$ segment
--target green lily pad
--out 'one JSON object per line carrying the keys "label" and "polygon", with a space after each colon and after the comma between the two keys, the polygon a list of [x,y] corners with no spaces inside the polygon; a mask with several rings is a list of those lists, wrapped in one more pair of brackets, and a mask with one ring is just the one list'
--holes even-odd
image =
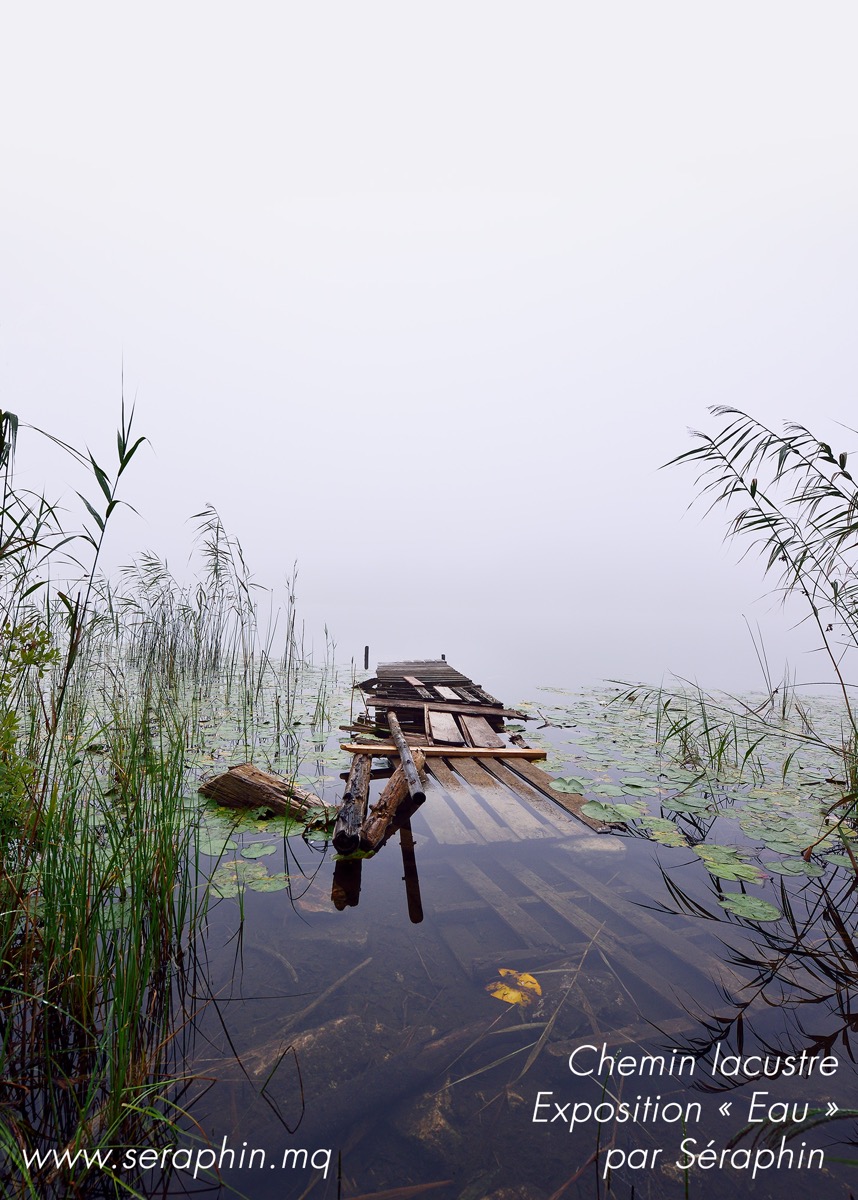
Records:
{"label": "green lily pad", "polygon": [[646,807],[642,803],[637,804],[621,803],[615,804],[592,801],[582,806],[581,811],[584,815],[608,822],[624,822],[639,819],[645,815]]}
{"label": "green lily pad", "polygon": [[265,843],[253,843],[244,847],[241,852],[243,858],[248,859],[257,859],[274,854],[278,848],[277,844]]}
{"label": "green lily pad", "polygon": [[271,874],[263,878],[253,879],[248,882],[248,887],[257,892],[271,892],[285,890],[289,885],[289,876],[284,873]]}
{"label": "green lily pad", "polygon": [[220,857],[228,851],[237,849],[237,843],[230,835],[204,829],[200,831],[196,846],[201,854],[214,857]]}
{"label": "green lily pad", "polygon": [[852,862],[846,854],[832,854],[826,855],[826,861],[835,865],[845,867],[854,871],[854,867]]}
{"label": "green lily pad", "polygon": [[562,793],[581,794],[592,788],[592,781],[584,781],[575,777],[563,777],[551,780],[550,785],[552,789]]}
{"label": "green lily pad", "polygon": [[818,877],[824,873],[824,868],[817,864],[799,859],[787,859],[771,862],[767,862],[763,864],[765,868],[773,873],[791,876],[798,876],[803,875],[813,877]]}
{"label": "green lily pad", "polygon": [[733,894],[718,901],[722,908],[746,919],[760,922],[775,921],[780,919],[782,915],[781,910],[775,905],[765,900],[743,894]]}

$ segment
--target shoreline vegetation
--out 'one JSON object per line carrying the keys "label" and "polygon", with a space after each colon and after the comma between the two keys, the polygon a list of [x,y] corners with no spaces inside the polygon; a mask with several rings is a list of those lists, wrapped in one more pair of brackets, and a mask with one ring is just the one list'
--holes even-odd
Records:
{"label": "shoreline vegetation", "polygon": [[[71,532],[48,499],[16,490],[13,471],[19,420],[11,412],[0,413],[0,466],[3,494],[0,528],[0,1027],[0,1176],[9,1181],[3,1194],[28,1197],[87,1195],[93,1172],[28,1169],[32,1151],[149,1144],[178,1130],[186,1087],[181,1040],[194,1010],[194,952],[209,901],[208,868],[199,864],[199,803],[189,770],[191,758],[202,746],[206,714],[225,702],[239,714],[235,740],[250,758],[256,751],[260,722],[270,727],[266,753],[286,775],[298,770],[297,708],[307,662],[296,621],[293,575],[288,585],[281,653],[274,657],[275,625],[260,629],[252,580],[238,543],[227,536],[213,507],[195,516],[204,571],[191,587],[180,587],[157,556],[144,553],[112,583],[99,574],[99,560],[112,515],[121,503],[121,479],[144,439],[133,435],[133,415],[123,403],[112,468],[47,434],[90,473],[90,495],[78,494],[85,524]],[[328,674],[320,671],[308,723],[321,729],[327,721]],[[139,1179],[107,1172],[95,1187],[136,1196]]]}
{"label": "shoreline vegetation", "polygon": [[[141,554],[111,582],[98,569],[105,537],[121,498],[121,478],[143,442],[123,404],[111,468],[49,434],[89,475],[89,493],[79,495],[83,528],[70,531],[51,501],[17,490],[13,472],[19,420],[0,412],[0,605],[0,1174],[10,1198],[168,1194],[168,1175],[153,1192],[146,1173],[99,1171],[28,1166],[34,1151],[158,1145],[190,1136],[195,1079],[187,1070],[186,1046],[196,1010],[207,1002],[197,960],[211,900],[242,898],[242,885],[269,891],[286,884],[263,870],[261,845],[237,865],[222,860],[231,830],[203,820],[196,788],[200,767],[227,765],[206,759],[211,729],[228,710],[233,753],[295,779],[309,737],[321,757],[329,731],[336,686],[332,641],[319,667],[305,651],[295,606],[295,574],[287,583],[283,621],[260,622],[255,587],[240,548],[210,506],[195,516],[201,566],[197,582],[182,586],[155,554]],[[782,783],[807,749],[842,768],[826,778],[824,837],[842,847],[839,866],[858,874],[851,840],[858,797],[858,724],[845,666],[858,638],[858,581],[853,560],[858,527],[858,493],[845,459],[798,425],[778,435],[733,409],[721,408],[724,428],[673,461],[697,465],[699,493],[713,506],[734,505],[728,535],[750,538],[784,593],[804,599],[842,699],[841,731],[820,727],[788,678],[775,685],[758,643],[768,694],[760,704],[709,696],[701,690],[624,687],[606,708],[614,714],[624,703],[650,720],[656,747],[676,768],[665,802],[673,817],[644,817],[650,779],[607,780],[591,788],[593,815],[639,823],[664,846],[688,846],[687,832],[700,826],[695,850],[715,883],[736,880],[740,889],[717,901],[731,921],[772,921],[764,901],[747,898],[745,884],[762,876],[733,849],[706,845],[705,801],[686,793],[691,785],[724,777],[758,785],[778,752]],[[781,836],[781,853],[802,857],[809,877],[819,843],[806,836],[807,823]],[[848,943],[830,947],[834,984],[848,995],[857,967]],[[781,887],[782,901],[793,935],[772,934],[765,945],[779,955],[817,920],[798,928]],[[746,835],[755,838],[769,801],[752,793]],[[693,904],[664,876],[678,912]],[[843,893],[844,920],[852,910],[854,878]],[[582,780],[569,778],[557,790],[582,791]]]}

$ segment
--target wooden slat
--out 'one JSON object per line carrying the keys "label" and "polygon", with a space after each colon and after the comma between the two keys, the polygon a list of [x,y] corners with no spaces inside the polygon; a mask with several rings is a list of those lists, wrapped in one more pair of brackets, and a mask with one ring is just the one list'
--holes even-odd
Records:
{"label": "wooden slat", "polygon": [[434,690],[437,696],[444,700],[456,703],[461,703],[461,698],[457,692],[449,686],[435,685]]}
{"label": "wooden slat", "polygon": [[559,947],[561,943],[518,905],[515,899],[509,895],[486,875],[473,863],[452,863],[454,868],[460,876],[521,939],[528,946],[538,947],[542,946]]}
{"label": "wooden slat", "polygon": [[416,691],[421,698],[428,701],[432,699],[431,693],[421,680],[413,676],[405,675],[402,679],[416,690]]}
{"label": "wooden slat", "polygon": [[[455,704],[451,702],[432,701],[431,706],[433,710],[461,714],[468,714],[529,720],[535,719],[530,715],[513,709],[506,708],[501,705],[491,705],[475,703],[468,704],[464,703]],[[423,707],[423,702],[416,699],[398,699],[385,696],[367,695],[365,701],[368,707],[385,708],[411,707],[416,708]]]}
{"label": "wooden slat", "polygon": [[486,810],[472,794],[461,779],[456,776],[447,764],[440,758],[427,759],[426,769],[446,792],[486,841],[493,842],[517,840],[517,835],[510,829],[496,820],[493,815]]}
{"label": "wooden slat", "polygon": [[549,774],[525,760],[511,767],[528,782],[537,789],[597,832],[606,832],[611,828],[609,824],[587,816],[580,811],[587,802],[586,798],[580,795],[560,792],[550,786],[552,778]]}
{"label": "wooden slat", "polygon": [[503,739],[491,727],[484,716],[463,715],[459,718],[472,745],[480,747],[501,748],[504,744]]}
{"label": "wooden slat", "polygon": [[435,712],[430,708],[428,713],[429,719],[429,728],[434,742],[443,742],[461,746],[465,745],[465,739],[457,724],[454,716],[449,713]]}
{"label": "wooden slat", "polygon": [[570,814],[558,808],[508,767],[505,763],[486,758],[481,760],[481,765],[504,785],[512,790],[532,807],[546,823],[567,837],[586,836],[585,831],[578,822],[569,820]]}
{"label": "wooden slat", "polygon": [[542,838],[558,836],[557,831],[551,829],[543,823],[523,804],[518,800],[491,775],[484,768],[477,760],[462,758],[455,761],[455,769],[499,815],[507,825],[523,838]]}
{"label": "wooden slat", "polygon": [[428,783],[426,803],[420,811],[425,820],[431,834],[441,845],[483,844],[485,840],[476,830],[466,826],[453,809],[442,789],[434,779],[430,779]]}
{"label": "wooden slat", "polygon": [[[522,749],[514,747],[505,747],[495,750],[463,746],[442,746],[432,745],[421,747],[427,759],[434,756],[486,758],[494,758],[534,760],[546,758],[546,751],[537,749]],[[399,753],[393,743],[384,743],[366,744],[350,742],[339,745],[342,751],[349,753],[367,753],[381,757],[388,757]]]}

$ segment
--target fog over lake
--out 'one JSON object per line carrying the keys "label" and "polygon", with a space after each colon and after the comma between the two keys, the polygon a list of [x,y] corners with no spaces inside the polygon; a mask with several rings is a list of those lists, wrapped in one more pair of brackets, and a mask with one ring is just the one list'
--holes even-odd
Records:
{"label": "fog over lake", "polygon": [[[510,698],[538,684],[569,686],[609,677],[657,680],[671,671],[734,690],[762,682],[745,621],[762,629],[774,674],[788,653],[798,680],[825,678],[811,631],[767,593],[759,559],[723,542],[725,515],[692,508],[694,471],[659,466],[690,447],[687,428],[717,429],[706,407],[730,403],[776,426],[788,419],[808,425],[840,452],[855,450],[856,186],[856,9],[847,3],[692,6],[658,0],[651,4],[535,3],[148,5],[135,11],[103,3],[6,8],[0,40],[3,186],[0,192],[0,405],[110,464],[122,382],[147,446],[129,469],[125,497],[140,513],[123,512],[111,532],[104,566],[114,568],[148,548],[185,575],[196,513],[212,502],[263,586],[279,589],[298,561],[298,601],[310,642],[323,651],[326,623],[342,660],[438,656]],[[82,476],[49,443],[24,430],[19,440],[19,481],[75,507]]]}

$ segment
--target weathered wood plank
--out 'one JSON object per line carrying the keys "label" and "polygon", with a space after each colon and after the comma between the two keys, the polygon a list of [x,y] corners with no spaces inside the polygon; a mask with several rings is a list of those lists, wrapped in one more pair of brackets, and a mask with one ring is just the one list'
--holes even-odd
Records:
{"label": "weathered wood plank", "polygon": [[552,776],[524,759],[515,765],[511,762],[509,766],[537,789],[597,832],[607,832],[612,827],[606,823],[583,814],[580,810],[587,802],[584,796],[560,792],[551,787]]}
{"label": "weathered wood plank", "polygon": [[434,742],[443,742],[461,746],[465,745],[465,739],[452,714],[434,711],[430,708],[428,713],[429,719],[429,731]]}
{"label": "weathered wood plank", "polygon": [[515,832],[496,820],[494,816],[485,809],[473,795],[462,780],[450,768],[441,758],[430,758],[426,764],[427,770],[447,793],[467,819],[479,832],[486,841],[493,842],[517,840]]}
{"label": "weathered wood plank", "polygon": [[500,748],[504,746],[504,741],[491,727],[485,717],[463,714],[459,719],[472,745],[479,747]]}
{"label": "weathered wood plank", "polygon": [[557,831],[550,828],[536,817],[531,810],[518,800],[490,774],[479,761],[474,759],[461,758],[455,761],[455,769],[499,815],[507,825],[523,838],[549,838],[558,836]]}
{"label": "weathered wood plank", "polygon": [[[500,704],[492,705],[473,703],[461,703],[445,702],[433,700],[431,706],[433,710],[463,714],[481,715],[487,717],[491,716],[524,720],[534,720],[533,716],[517,710],[507,708]],[[385,708],[423,708],[423,701],[415,699],[397,699],[385,696],[368,695],[365,699],[368,707]]]}
{"label": "weathered wood plank", "polygon": [[465,825],[451,806],[438,781],[432,777],[431,764],[427,764],[427,771],[431,777],[427,787],[427,800],[424,812],[429,832],[441,845],[484,844],[485,840],[476,830]]}
{"label": "weathered wood plank", "polygon": [[454,863],[452,865],[463,881],[472,888],[527,946],[538,947],[558,947],[562,944],[545,929],[510,896],[473,863]]}
{"label": "weathered wood plank", "polygon": [[534,812],[552,828],[566,836],[573,837],[577,835],[587,836],[582,822],[570,821],[572,814],[550,802],[543,794],[510,769],[505,762],[486,758],[480,760],[482,766],[504,785],[513,791],[531,806]]}
{"label": "weathered wood plank", "polygon": [[461,702],[461,697],[454,689],[448,686],[440,685],[435,684],[434,687],[435,694],[443,700],[450,701],[457,703]]}
{"label": "weathered wood plank", "polygon": [[[518,761],[544,759],[547,751],[537,749],[522,749],[515,747],[505,747],[493,750],[481,748],[431,745],[421,747],[426,757],[452,757],[501,758]],[[392,743],[360,743],[351,742],[340,744],[340,749],[348,753],[354,754],[358,753],[371,754],[377,757],[389,757],[398,753],[396,746]]]}
{"label": "weathered wood plank", "polygon": [[423,699],[428,701],[433,698],[429,689],[424,685],[423,681],[413,676],[405,675],[402,679],[416,690],[417,694]]}

